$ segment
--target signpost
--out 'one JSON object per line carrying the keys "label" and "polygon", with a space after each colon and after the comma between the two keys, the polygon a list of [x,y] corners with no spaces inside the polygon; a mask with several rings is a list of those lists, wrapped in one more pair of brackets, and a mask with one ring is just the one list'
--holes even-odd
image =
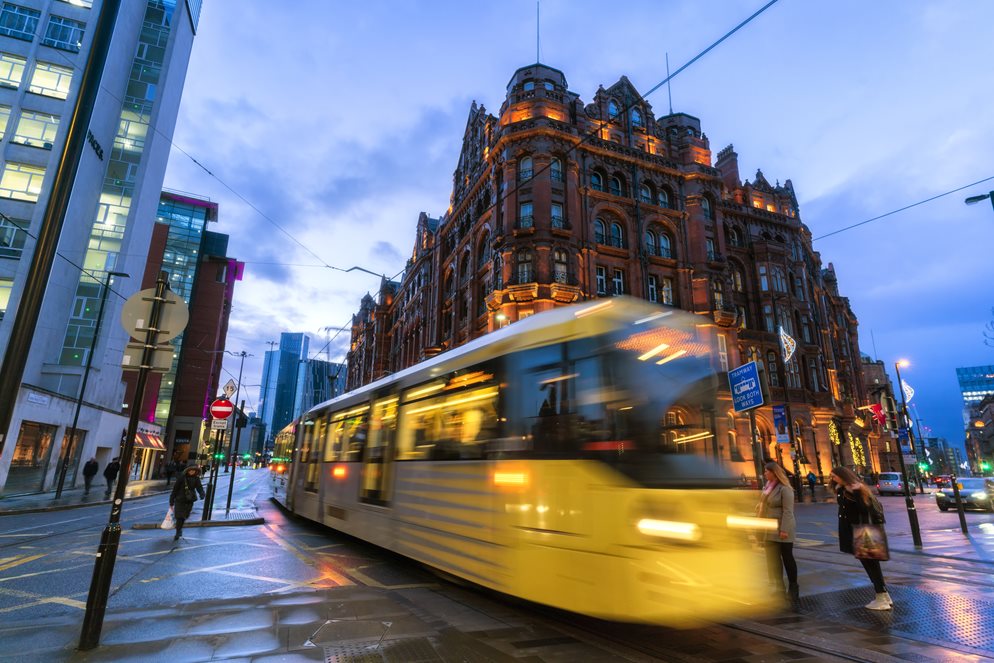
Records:
{"label": "signpost", "polygon": [[215,495],[219,477],[220,457],[223,452],[225,433],[228,427],[228,419],[234,411],[234,404],[224,398],[220,398],[213,401],[210,406],[209,411],[212,417],[211,430],[219,430],[217,442],[212,454],[209,480],[202,513],[202,521],[211,520]]}
{"label": "signpost", "polygon": [[758,367],[756,361],[751,361],[728,372],[728,380],[733,403],[733,408],[737,413],[748,411],[750,419],[750,432],[757,475],[757,486],[762,486],[763,470],[763,454],[756,434],[755,417],[755,408],[762,406],[764,401]]}

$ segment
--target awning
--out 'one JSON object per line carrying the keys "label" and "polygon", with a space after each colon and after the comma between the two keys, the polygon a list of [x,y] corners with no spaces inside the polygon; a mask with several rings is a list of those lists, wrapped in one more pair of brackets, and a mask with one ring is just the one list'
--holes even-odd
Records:
{"label": "awning", "polygon": [[152,434],[137,432],[135,440],[135,446],[141,448],[145,448],[163,451],[165,450],[165,446],[161,439],[157,436]]}

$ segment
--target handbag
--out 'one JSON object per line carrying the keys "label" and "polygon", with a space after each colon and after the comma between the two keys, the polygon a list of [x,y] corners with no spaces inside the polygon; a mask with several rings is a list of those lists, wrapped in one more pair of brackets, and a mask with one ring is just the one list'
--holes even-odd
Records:
{"label": "handbag", "polygon": [[853,524],[853,553],[856,558],[881,561],[888,561],[890,557],[886,534],[884,529],[880,524],[867,523]]}
{"label": "handbag", "polygon": [[166,530],[175,529],[174,509],[171,505],[160,526],[161,529]]}

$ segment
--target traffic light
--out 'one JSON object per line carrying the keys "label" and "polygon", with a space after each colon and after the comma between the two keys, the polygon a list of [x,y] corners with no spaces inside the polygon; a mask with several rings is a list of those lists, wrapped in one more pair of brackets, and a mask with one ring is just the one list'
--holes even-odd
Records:
{"label": "traffic light", "polygon": [[223,460],[224,456],[225,455],[221,452],[214,454],[214,458],[218,460]]}
{"label": "traffic light", "polygon": [[927,462],[922,461],[918,465],[919,469],[923,472],[925,472],[929,470],[930,466],[931,465]]}
{"label": "traffic light", "polygon": [[987,461],[981,461],[980,464],[980,469],[985,472],[989,470],[991,466],[989,462]]}

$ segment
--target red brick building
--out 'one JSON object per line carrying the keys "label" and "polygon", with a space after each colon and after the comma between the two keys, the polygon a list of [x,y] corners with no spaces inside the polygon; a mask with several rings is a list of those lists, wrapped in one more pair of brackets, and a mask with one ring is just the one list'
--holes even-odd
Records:
{"label": "red brick building", "polygon": [[[765,456],[780,459],[792,470],[791,450],[796,449],[799,471],[826,475],[834,463],[854,464],[853,441],[860,437],[855,408],[866,403],[855,316],[840,292],[832,264],[824,268],[800,215],[791,180],[771,185],[762,173],[742,183],[733,146],[720,150],[715,160],[699,120],[682,112],[658,117],[625,76],[608,89],[599,88],[587,105],[568,88],[564,73],[538,63],[515,71],[497,117],[474,103],[470,109],[448,211],[439,220],[420,214],[412,254],[401,282],[384,282],[376,298],[367,295],[353,321],[348,388],[352,389],[534,313],[591,298],[627,294],[706,315],[713,321],[704,332],[711,342],[719,372],[755,358],[765,370],[769,385],[768,405],[756,413],[756,436]],[[712,451],[749,476],[755,476],[749,417],[733,413],[727,392],[714,424],[717,440]],[[787,405],[790,444],[777,444],[770,403]],[[797,342],[790,361],[780,362],[778,327]]]}

